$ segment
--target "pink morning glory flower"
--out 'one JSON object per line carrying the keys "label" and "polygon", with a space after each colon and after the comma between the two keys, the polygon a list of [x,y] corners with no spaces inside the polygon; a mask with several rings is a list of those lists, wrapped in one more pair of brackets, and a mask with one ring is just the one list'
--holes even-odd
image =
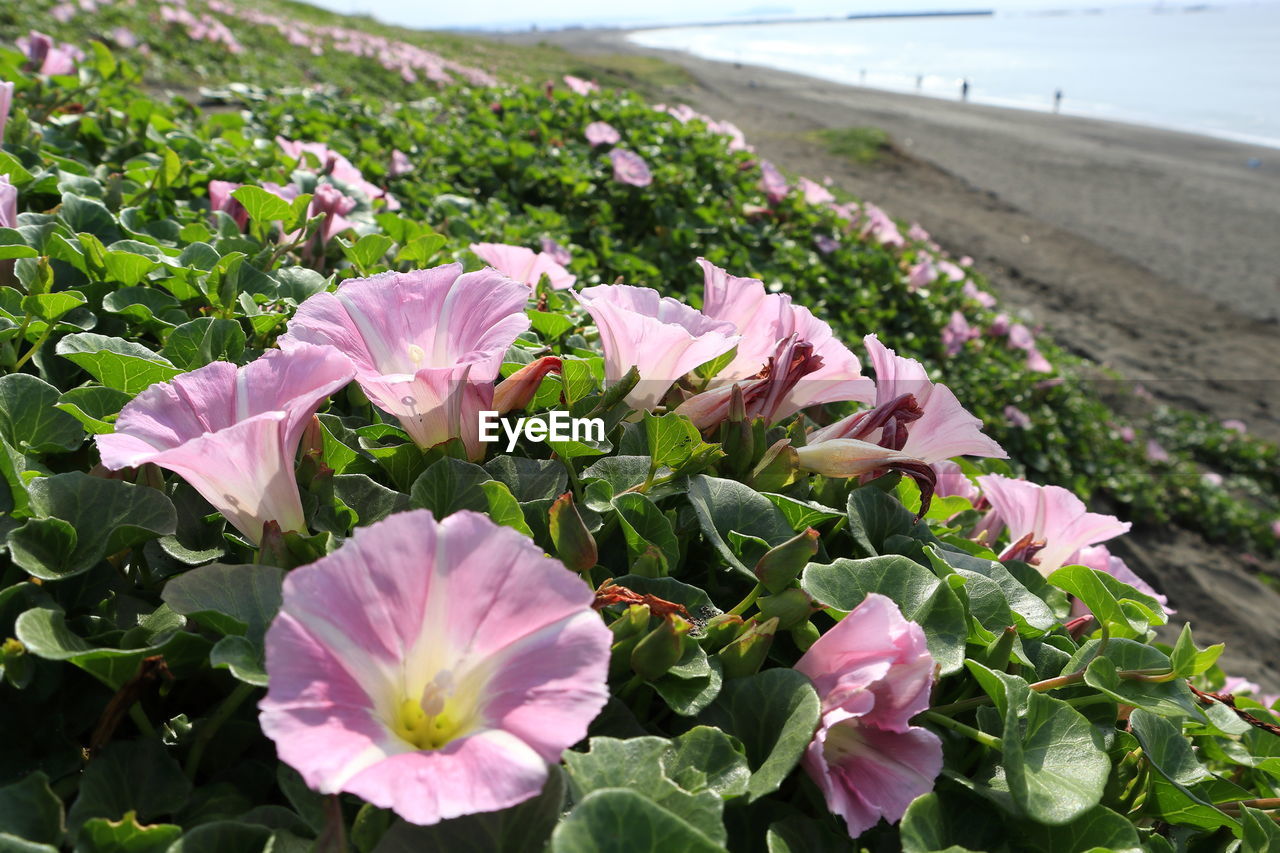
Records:
{"label": "pink morning glory flower", "polygon": [[606,682],[612,635],[592,608],[594,594],[580,579],[522,535],[475,512],[460,511],[439,522],[427,510],[400,513],[358,530],[337,551],[285,576],[282,608],[266,635],[267,694],[259,704],[261,729],[275,742],[280,759],[297,770],[308,786],[324,794],[350,792],[415,824],[426,825],[468,814],[505,809],[537,795],[562,752],[581,739],[609,697]]}
{"label": "pink morning glory flower", "polygon": [[866,203],[864,211],[864,221],[860,233],[863,238],[871,238],[882,245],[899,248],[905,246],[905,241],[896,224],[883,210],[871,203]]}
{"label": "pink morning glory flower", "polygon": [[636,187],[646,187],[652,183],[652,174],[645,160],[633,152],[620,148],[614,148],[608,153],[613,166],[615,180]]}
{"label": "pink morning glory flower", "polygon": [[307,161],[304,155],[309,153],[315,156],[319,163],[320,174],[330,176],[335,180],[364,194],[372,202],[378,199],[383,199],[389,211],[399,210],[400,206],[397,200],[383,189],[371,183],[365,179],[359,169],[340,153],[319,142],[297,142],[277,136],[276,142],[287,156],[305,165]]}
{"label": "pink morning glory flower", "polygon": [[907,235],[908,239],[913,241],[927,244],[931,242],[931,234],[918,223],[912,222],[908,230]]}
{"label": "pink morning glory flower", "polygon": [[968,298],[972,299],[977,302],[985,308],[990,309],[994,308],[997,303],[995,297],[991,294],[981,290],[975,285],[973,281],[966,281],[962,289],[962,293]]}
{"label": "pink morning glory flower", "polygon": [[413,164],[405,153],[395,148],[392,152],[388,173],[389,177],[396,178],[412,173],[415,170]]}
{"label": "pink morning glory flower", "polygon": [[1008,528],[1010,544],[1001,555],[1000,559],[1020,559],[1035,565],[1042,574],[1047,576],[1072,560],[1081,549],[1104,542],[1127,532],[1131,525],[1112,516],[1089,512],[1083,502],[1069,490],[1056,486],[1044,486],[999,475],[986,475],[978,478],[978,484],[997,515]]}
{"label": "pink morning glory flower", "polygon": [[1226,429],[1236,432],[1243,435],[1247,433],[1247,425],[1242,420],[1236,419],[1226,419],[1221,422],[1221,426]]}
{"label": "pink morning glory flower", "polygon": [[1007,459],[1007,453],[993,440],[982,433],[982,421],[966,411],[948,386],[931,382],[923,365],[916,360],[900,356],[880,343],[875,334],[863,338],[875,372],[875,409],[854,414],[810,434],[807,444],[816,445],[830,441],[854,439],[887,446],[915,459],[930,464],[965,455]]}
{"label": "pink morning glory flower", "polygon": [[788,295],[768,292],[760,280],[735,276],[699,257],[698,262],[704,273],[704,313],[710,317],[732,323],[742,337],[735,357],[713,380],[713,385],[724,385],[757,376],[775,354],[780,342],[793,335],[812,346],[812,355],[820,360],[814,368],[794,380],[777,406],[774,417],[780,420],[808,406],[831,402],[860,401],[869,402],[874,391],[872,384],[862,375],[859,360],[834,334],[829,326],[806,308],[794,305]]}
{"label": "pink morning glory flower", "polygon": [[828,235],[818,234],[814,238],[815,244],[819,251],[825,254],[829,254],[836,250],[840,245],[838,240]]}
{"label": "pink morning glory flower", "polygon": [[926,257],[909,268],[907,280],[908,288],[911,292],[927,287],[937,279],[938,275],[937,269],[930,259]]}
{"label": "pink morning glory flower", "polygon": [[965,343],[977,336],[978,332],[970,327],[963,313],[957,310],[952,312],[947,325],[942,331],[941,338],[947,356],[953,356],[962,350]]}
{"label": "pink morning glory flower", "polygon": [[232,196],[233,192],[240,188],[242,184],[218,180],[214,180],[209,182],[208,195],[211,211],[223,211],[230,216],[241,231],[245,230],[249,221],[249,213],[239,201]]}
{"label": "pink morning glory flower", "polygon": [[1012,426],[1019,428],[1026,429],[1030,428],[1032,424],[1030,417],[1017,407],[1011,404],[1005,406],[1003,412],[1007,422]]}
{"label": "pink morning glory flower", "polygon": [[572,258],[571,252],[568,249],[549,237],[543,236],[540,241],[541,251],[555,263],[565,267],[571,262]]}
{"label": "pink morning glory flower", "polygon": [[621,135],[613,126],[603,121],[596,121],[587,125],[584,135],[590,145],[594,147],[605,145],[614,145],[621,141]]}
{"label": "pink morning glory flower", "polygon": [[775,344],[775,351],[758,377],[721,385],[693,395],[677,407],[675,411],[687,415],[698,429],[703,430],[718,425],[728,418],[736,389],[743,402],[745,417],[749,420],[762,417],[766,423],[772,424],[789,415],[788,398],[796,385],[820,367],[821,359],[814,354],[813,344],[803,340],[799,335],[793,334]]}
{"label": "pink morning glory flower", "polygon": [[776,204],[788,195],[790,188],[787,182],[779,170],[768,161],[762,160],[760,164],[762,177],[759,185],[771,204]]}
{"label": "pink morning glory flower", "polygon": [[535,287],[544,274],[553,289],[560,290],[571,288],[577,279],[547,252],[535,252],[525,247],[496,243],[474,243],[469,246],[470,250],[488,264],[509,278]]}
{"label": "pink morning glory flower", "polygon": [[529,288],[490,269],[464,274],[460,263],[404,273],[392,272],[344,282],[335,293],[316,293],[300,305],[279,345],[287,350],[301,343],[331,345],[350,357],[355,365],[355,378],[369,399],[399,422],[416,444],[425,449],[461,437],[471,459],[483,458],[485,448],[478,440],[478,411],[491,408],[493,386],[508,346],[531,325],[524,312]]}
{"label": "pink morning glory flower", "polygon": [[822,205],[836,201],[834,196],[826,187],[802,176],[798,181],[798,185],[807,203],[814,205]]}
{"label": "pink morning glory flower", "polygon": [[941,498],[956,496],[965,498],[972,504],[976,504],[980,498],[981,493],[973,482],[963,471],[959,463],[949,460],[931,464],[936,476],[935,496]]}
{"label": "pink morning glory flower", "polygon": [[815,642],[794,667],[812,680],[822,703],[820,724],[801,764],[821,790],[831,811],[843,818],[850,837],[855,838],[884,819],[892,823],[900,820],[912,800],[932,790],[943,763],[942,743],[935,733],[909,724],[912,717],[928,709],[934,666],[921,626],[904,618],[892,599],[872,592],[849,614]]}
{"label": "pink morning glory flower", "polygon": [[146,389],[126,405],[116,421],[114,433],[99,435],[96,439],[104,466],[113,470],[151,463],[179,474],[252,543],[260,543],[265,522],[276,521],[283,531],[305,531],[305,522],[294,472],[294,459],[301,436],[321,401],[347,384],[354,374],[350,360],[331,348],[302,345],[287,353],[274,349],[242,368],[220,360]]}
{"label": "pink morning glory flower", "polygon": [[1166,463],[1170,461],[1170,457],[1166,449],[1153,439],[1149,439],[1146,445],[1145,454],[1148,461],[1155,463]]}
{"label": "pink morning glory flower", "polygon": [[15,85],[11,82],[6,82],[0,81],[0,143],[3,143],[5,127],[10,113]]}
{"label": "pink morning glory flower", "polygon": [[10,183],[7,175],[0,175],[0,227],[17,228],[17,209],[18,189]]}
{"label": "pink morning glory flower", "polygon": [[75,74],[77,60],[84,57],[79,49],[67,44],[57,45],[49,35],[32,30],[28,36],[17,39],[16,44],[27,56],[27,67],[39,73],[50,76]]}
{"label": "pink morning glory flower", "polygon": [[1052,363],[1045,358],[1036,347],[1027,350],[1027,359],[1026,364],[1028,369],[1034,372],[1049,373],[1053,371]]}
{"label": "pink morning glory flower", "polygon": [[656,407],[674,382],[695,368],[730,351],[740,340],[732,323],[714,319],[670,297],[661,297],[656,290],[626,285],[599,285],[582,290],[579,297],[597,325],[604,353],[606,378],[611,384],[621,380],[633,366],[638,369],[640,380],[625,399],[636,410],[649,410]]}
{"label": "pink morning glory flower", "polygon": [[575,93],[579,95],[584,96],[600,91],[599,85],[593,81],[589,81],[572,75],[565,75],[563,79],[566,85]]}

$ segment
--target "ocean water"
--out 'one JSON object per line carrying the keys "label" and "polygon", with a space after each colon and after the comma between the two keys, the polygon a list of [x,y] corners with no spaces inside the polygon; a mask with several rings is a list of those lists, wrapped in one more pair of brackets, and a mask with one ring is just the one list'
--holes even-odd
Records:
{"label": "ocean water", "polygon": [[1007,11],[988,17],[907,18],[669,28],[640,31],[629,37],[643,46],[687,51],[704,58],[767,66],[845,83],[958,100],[962,80],[969,80],[971,102],[1043,111],[1053,109],[1055,91],[1063,90],[1062,113],[1158,126],[1280,147],[1280,1],[1248,4],[1181,8],[1146,6],[1051,12]]}

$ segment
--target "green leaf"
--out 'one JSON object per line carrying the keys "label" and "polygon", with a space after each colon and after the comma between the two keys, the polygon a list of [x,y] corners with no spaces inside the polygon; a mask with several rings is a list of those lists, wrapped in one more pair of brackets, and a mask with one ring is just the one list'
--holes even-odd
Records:
{"label": "green leaf", "polygon": [[1158,776],[1153,778],[1149,808],[1172,823],[1186,823],[1209,829],[1227,827],[1239,833],[1239,824],[1213,806],[1214,800],[1201,794],[1199,789],[1214,778],[1195,756],[1191,742],[1183,735],[1180,726],[1160,716],[1140,708],[1134,710],[1130,716],[1131,731],[1141,745],[1143,752]]}
{"label": "green leaf", "polygon": [[80,780],[79,793],[68,814],[68,822],[73,833],[78,831],[82,824],[93,818],[120,819],[132,811],[141,820],[149,822],[160,816],[176,812],[186,801],[192,786],[178,765],[157,739],[145,739],[137,741],[113,741],[89,764]]}
{"label": "green leaf", "polygon": [[552,767],[541,794],[514,807],[494,812],[480,813],[444,821],[431,826],[417,826],[398,819],[374,847],[374,853],[420,853],[424,851],[448,851],[452,853],[525,853],[532,850],[539,850],[549,837],[563,810],[566,790],[565,774],[557,767]]}
{"label": "green leaf", "polygon": [[244,564],[228,565],[215,563],[190,570],[168,580],[160,596],[175,612],[191,617],[224,635],[240,635],[259,645],[267,628],[281,607],[284,570],[271,566]]}
{"label": "green leaf", "polygon": [[679,562],[679,545],[670,522],[652,501],[643,494],[632,492],[613,497],[612,505],[616,509],[633,567],[642,558],[650,558],[653,564],[654,574],[667,575]]}
{"label": "green leaf", "polygon": [[1169,658],[1154,647],[1133,640],[1110,638],[1100,656],[1094,658],[1100,640],[1089,640],[1081,646],[1064,669],[1064,673],[1076,671],[1088,664],[1084,677],[1087,684],[1123,704],[1129,704],[1166,716],[1188,716],[1198,720],[1204,719],[1199,704],[1186,685],[1185,678],[1177,677],[1158,682],[1121,678],[1117,675],[1117,671],[1146,670],[1156,673],[1170,672],[1171,666]]}
{"label": "green leaf", "polygon": [[164,853],[182,834],[182,827],[170,824],[139,825],[135,813],[131,811],[115,822],[104,817],[88,819],[81,828],[76,847],[77,853]]}
{"label": "green leaf", "polygon": [[590,740],[588,753],[566,751],[564,758],[573,800],[581,803],[592,791],[625,788],[633,791],[670,815],[708,838],[723,844],[727,837],[723,822],[723,801],[718,794],[704,786],[695,793],[682,788],[669,777],[664,767],[664,758],[674,749],[670,741],[656,737],[642,737],[623,740],[596,736]]}
{"label": "green leaf", "polygon": [[292,218],[292,210],[290,202],[262,188],[253,186],[241,186],[230,194],[243,205],[252,220],[265,226],[276,221],[285,221]]}
{"label": "green leaf", "polygon": [[771,668],[751,676],[727,681],[716,699],[700,716],[700,720],[738,738],[744,746],[752,772],[748,787],[748,800],[753,802],[776,790],[796,766],[810,742],[820,719],[820,703],[811,683],[803,674],[787,668]]}
{"label": "green leaf", "polygon": [[353,245],[343,245],[343,254],[363,273],[380,261],[394,242],[391,238],[385,235],[373,233],[364,235]]}
{"label": "green leaf", "polygon": [[894,497],[872,484],[850,491],[847,510],[850,525],[849,532],[862,556],[876,556],[885,552],[885,541],[895,534],[930,541],[935,541],[924,522],[917,523],[913,514],[909,511]]}
{"label": "green leaf", "polygon": [[693,716],[703,711],[719,694],[723,683],[723,667],[719,660],[709,657],[697,643],[686,642],[681,659],[650,684],[672,711],[682,716]]}
{"label": "green leaf", "polygon": [[10,446],[21,452],[37,454],[66,452],[77,449],[84,440],[84,430],[75,418],[57,408],[60,394],[55,387],[30,374],[16,373],[0,377],[0,436]]}
{"label": "green leaf", "polygon": [[924,567],[906,557],[889,555],[858,560],[838,559],[828,565],[808,564],[801,578],[801,587],[815,600],[829,607],[846,612],[853,610],[871,592],[887,596],[897,604],[905,618],[922,625],[931,654],[944,675],[959,671],[963,666],[968,627],[964,606],[952,588]]}
{"label": "green leaf", "polygon": [[1257,853],[1280,853],[1280,830],[1273,818],[1272,813],[1245,806],[1241,810],[1241,821],[1243,828],[1243,849]]}
{"label": "green leaf", "polygon": [[228,669],[234,678],[254,686],[265,687],[270,682],[265,667],[265,654],[263,646],[244,637],[232,635],[223,637],[214,645],[209,654],[210,667]]}
{"label": "green leaf", "polygon": [[642,415],[650,457],[655,467],[665,466],[677,470],[692,457],[707,447],[698,429],[687,416],[671,413],[658,416],[646,412]]}
{"label": "green leaf", "polygon": [[1087,718],[1064,701],[1031,690],[1023,679],[996,672],[1005,687],[1006,701],[1002,739],[1003,766],[1009,791],[1015,803],[1028,818],[1052,826],[1060,826],[1076,820],[1099,804],[1112,765],[1101,742],[1101,736]]}
{"label": "green leaf", "polygon": [[123,316],[133,323],[142,325],[154,323],[167,328],[183,321],[186,316],[180,307],[177,299],[168,293],[160,290],[146,287],[122,287],[106,295],[103,300],[103,307],[106,312]]}
{"label": "green leaf", "polygon": [[900,822],[899,832],[903,853],[935,853],[959,851],[998,849],[1007,832],[1000,816],[989,808],[989,804],[969,792],[947,789],[945,795],[939,790],[919,796],[909,805]]}
{"label": "green leaf", "polygon": [[[265,853],[273,839],[272,830],[268,827],[231,820],[216,820],[198,825],[190,830],[169,848],[167,853],[228,853],[232,851],[239,853]],[[285,853],[272,844],[272,853]]]}
{"label": "green leaf", "polygon": [[413,264],[424,264],[430,261],[444,244],[446,240],[444,236],[432,233],[418,236],[412,239],[402,247],[395,257],[396,262],[407,262]]}
{"label": "green leaf", "polygon": [[492,479],[480,466],[449,457],[444,457],[431,464],[413,483],[409,494],[412,507],[430,509],[438,520],[459,510],[468,509],[483,512],[488,509],[489,503],[482,484]]}
{"label": "green leaf", "polygon": [[1109,853],[1144,853],[1144,849],[1135,826],[1130,820],[1103,806],[1098,806],[1066,824],[1053,826],[1023,821],[1011,828],[1019,843],[1019,848],[1051,853],[1074,853],[1105,850]]}
{"label": "green leaf", "polygon": [[544,499],[554,499],[567,490],[567,472],[564,464],[558,460],[541,460],[503,455],[496,457],[484,466],[493,478],[506,484],[518,501],[523,502]]}
{"label": "green leaf", "polygon": [[46,580],[59,580],[88,570],[105,557],[157,537],[176,532],[176,511],[167,497],[159,490],[90,476],[79,471],[33,480],[28,487],[31,514],[36,517],[9,532],[8,543],[13,561],[33,575]]}
{"label": "green leaf", "polygon": [[665,774],[684,790],[692,792],[711,790],[726,800],[746,794],[751,774],[744,747],[738,740],[715,728],[704,726],[696,726],[673,740],[674,749],[665,754],[662,761]]}
{"label": "green leaf", "polygon": [[201,317],[179,325],[169,334],[161,354],[177,367],[186,370],[198,368],[217,360],[225,360],[237,364],[245,352],[246,336],[240,322],[224,318]]}
{"label": "green leaf", "polygon": [[527,523],[521,506],[504,483],[494,480],[490,480],[479,484],[487,502],[487,513],[495,523],[512,528],[532,538],[533,534]]}
{"label": "green leaf", "polygon": [[118,338],[89,333],[67,335],[58,342],[55,351],[84,369],[103,385],[134,395],[155,383],[172,379],[182,371],[166,359],[139,344]]}
{"label": "green leaf", "polygon": [[793,530],[798,531],[844,517],[845,513],[840,511],[814,502],[798,500],[784,495],[764,493],[765,497],[769,500],[783,513]]}
{"label": "green leaf", "polygon": [[32,294],[23,298],[22,303],[23,309],[33,316],[51,323],[55,322],[70,312],[86,303],[86,298],[81,292],[73,290],[47,293]]}
{"label": "green leaf", "polygon": [[1106,573],[1079,565],[1070,565],[1057,570],[1047,577],[1050,583],[1079,598],[1098,620],[1106,622],[1115,636],[1129,638],[1142,638],[1150,625],[1163,625],[1167,620],[1161,607],[1155,599],[1134,589]]}
{"label": "green leaf", "polygon": [[161,265],[156,260],[133,252],[119,251],[108,251],[105,255],[104,263],[107,278],[127,286],[134,286],[140,282],[152,271]]}
{"label": "green leaf", "polygon": [[16,782],[0,788],[0,832],[32,842],[59,845],[65,833],[62,801],[50,787],[48,777],[42,772],[37,771]]}
{"label": "green leaf", "polygon": [[672,853],[725,853],[726,848],[712,840],[685,821],[643,796],[630,789],[608,788],[593,791],[577,804],[567,817],[557,825],[551,840],[551,853]]}
{"label": "green leaf", "polygon": [[531,320],[532,327],[544,340],[555,341],[574,326],[573,320],[561,314],[530,309],[527,313]]}
{"label": "green leaf", "polygon": [[369,525],[390,515],[411,508],[408,496],[379,484],[364,474],[339,474],[333,478],[334,496],[357,514],[359,524]]}
{"label": "green leaf", "polygon": [[[935,565],[940,561],[971,584],[980,577],[994,583],[1003,602],[990,601],[988,613],[998,610],[999,616],[993,620],[983,616],[981,603],[975,606],[971,604],[974,613],[986,627],[995,632],[1014,624],[1023,636],[1040,637],[1060,621],[1048,604],[1019,581],[998,561],[981,558],[936,546],[925,546],[925,553]],[[971,603],[976,589],[970,588]],[[982,588],[987,588],[989,584],[981,584]]]}
{"label": "green leaf", "polygon": [[701,475],[697,475],[689,479],[688,498],[695,511],[705,536],[730,566],[754,580],[755,576],[750,567],[741,560],[727,541],[731,532],[753,536],[773,546],[791,539],[795,534],[782,512],[766,497],[747,486],[736,481]]}
{"label": "green leaf", "polygon": [[73,389],[61,395],[56,407],[78,421],[87,432],[95,435],[113,432],[116,416],[133,397],[124,392],[98,385],[91,385]]}
{"label": "green leaf", "polygon": [[62,202],[57,215],[67,226],[72,233],[86,232],[108,243],[120,239],[120,233],[117,227],[115,218],[102,202],[95,199],[82,197],[70,192],[62,194]]}

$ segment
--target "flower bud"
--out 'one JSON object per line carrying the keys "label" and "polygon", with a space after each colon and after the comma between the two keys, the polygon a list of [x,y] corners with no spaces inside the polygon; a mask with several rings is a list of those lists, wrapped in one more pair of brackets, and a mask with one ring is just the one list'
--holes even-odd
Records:
{"label": "flower bud", "polygon": [[644,680],[652,681],[660,677],[679,661],[683,655],[684,639],[692,628],[692,624],[680,616],[670,615],[636,645],[630,657],[632,669]]}
{"label": "flower bud", "polygon": [[782,439],[769,447],[751,473],[749,485],[759,491],[777,491],[792,483],[799,473],[800,466],[796,448],[792,447],[788,439]]}
{"label": "flower bud", "polygon": [[614,641],[611,646],[611,655],[609,669],[609,678],[616,679],[626,676],[631,670],[630,658],[635,648],[648,630],[650,621],[650,611],[648,605],[632,605],[616,620],[608,625],[614,636]]}
{"label": "flower bud", "polygon": [[811,622],[807,621],[790,630],[791,637],[796,646],[802,653],[806,651],[818,640],[821,635],[820,631]]}
{"label": "flower bud", "polygon": [[714,653],[730,643],[740,635],[745,627],[744,620],[739,616],[727,613],[722,613],[709,620],[704,627],[699,642],[708,653]]}
{"label": "flower bud", "polygon": [[598,552],[596,542],[583,521],[573,501],[572,492],[566,492],[553,502],[549,512],[549,524],[550,534],[558,556],[570,570],[580,573],[590,570],[598,562]]}
{"label": "flower bud", "polygon": [[763,555],[754,567],[754,574],[770,593],[777,593],[787,588],[818,550],[819,532],[813,528],[808,528],[803,532],[776,546]]}
{"label": "flower bud", "polygon": [[798,626],[812,615],[815,609],[809,596],[800,588],[789,588],[778,594],[762,597],[756,602],[761,614],[768,618],[777,618],[779,630],[789,630]]}
{"label": "flower bud", "polygon": [[532,401],[546,375],[561,371],[561,360],[554,356],[545,356],[523,366],[497,385],[493,399],[493,408],[501,414],[523,409]]}
{"label": "flower bud", "polygon": [[780,621],[776,617],[759,622],[754,618],[748,621],[748,628],[734,641],[716,654],[722,664],[725,678],[745,677],[754,674],[764,662]]}

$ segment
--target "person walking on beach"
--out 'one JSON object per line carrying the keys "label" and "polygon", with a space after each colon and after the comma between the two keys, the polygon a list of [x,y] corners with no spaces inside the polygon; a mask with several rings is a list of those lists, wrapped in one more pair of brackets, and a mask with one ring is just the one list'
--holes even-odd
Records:
{"label": "person walking on beach", "polygon": [[1055,114],[1059,113],[1063,94],[1062,90],[1060,89],[1055,90],[1054,101],[1054,112]]}
{"label": "person walking on beach", "polygon": [[963,80],[961,88],[961,100],[967,102],[969,94],[970,85],[967,78]]}

